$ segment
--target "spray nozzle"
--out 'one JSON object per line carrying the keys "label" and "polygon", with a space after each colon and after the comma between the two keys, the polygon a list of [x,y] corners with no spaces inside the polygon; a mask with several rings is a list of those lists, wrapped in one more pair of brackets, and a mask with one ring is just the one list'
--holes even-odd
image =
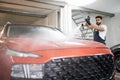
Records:
{"label": "spray nozzle", "polygon": [[86,24],[87,22],[90,26],[91,25],[90,20],[90,16],[87,16],[87,18],[85,18]]}

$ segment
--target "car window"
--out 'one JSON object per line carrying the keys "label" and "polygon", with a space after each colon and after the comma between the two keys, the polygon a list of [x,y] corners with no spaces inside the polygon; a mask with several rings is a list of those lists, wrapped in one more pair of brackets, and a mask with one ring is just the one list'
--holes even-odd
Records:
{"label": "car window", "polygon": [[14,25],[11,26],[12,25],[8,26],[7,35],[7,37],[13,37],[17,38],[17,37],[32,38],[44,38],[48,39],[46,38],[53,39],[64,39],[65,38],[64,34],[59,31],[59,30],[52,28],[47,27],[33,26],[20,26],[22,25],[18,26]]}

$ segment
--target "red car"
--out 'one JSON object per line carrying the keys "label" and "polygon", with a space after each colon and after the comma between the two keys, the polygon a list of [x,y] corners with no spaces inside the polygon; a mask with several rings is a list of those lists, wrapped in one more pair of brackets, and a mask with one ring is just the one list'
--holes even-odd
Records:
{"label": "red car", "polygon": [[9,24],[5,26],[1,32],[0,39],[1,37],[0,44],[0,80],[112,80],[112,79],[114,75],[114,70],[113,55],[109,49],[105,46],[102,44],[97,42],[84,40],[72,39],[68,38],[65,36],[58,30],[54,28],[43,26],[27,25],[13,24]]}

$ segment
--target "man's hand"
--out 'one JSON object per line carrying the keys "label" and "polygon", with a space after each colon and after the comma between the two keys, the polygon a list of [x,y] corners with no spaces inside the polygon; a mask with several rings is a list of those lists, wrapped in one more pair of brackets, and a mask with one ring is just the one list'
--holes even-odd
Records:
{"label": "man's hand", "polygon": [[88,25],[91,25],[90,21],[90,17],[88,15],[87,18],[85,20]]}
{"label": "man's hand", "polygon": [[93,24],[89,25],[88,23],[85,23],[85,26],[93,30],[94,29],[95,30],[104,31],[104,28],[101,26],[97,26]]}
{"label": "man's hand", "polygon": [[85,26],[91,29],[93,29],[92,23],[90,26],[86,21]]}

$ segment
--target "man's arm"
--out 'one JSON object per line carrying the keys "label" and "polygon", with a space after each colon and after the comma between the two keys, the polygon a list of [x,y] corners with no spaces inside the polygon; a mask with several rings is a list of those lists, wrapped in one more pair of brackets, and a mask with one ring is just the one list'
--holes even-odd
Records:
{"label": "man's arm", "polygon": [[101,26],[97,26],[93,24],[90,25],[86,23],[85,25],[89,28],[93,30],[94,29],[95,30],[104,31],[105,29],[100,25]]}

